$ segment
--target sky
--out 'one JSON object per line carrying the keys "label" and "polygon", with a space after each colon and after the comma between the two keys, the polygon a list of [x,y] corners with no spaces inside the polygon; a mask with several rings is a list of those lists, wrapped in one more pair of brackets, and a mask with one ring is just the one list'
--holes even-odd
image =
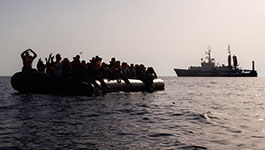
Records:
{"label": "sky", "polygon": [[39,58],[43,59],[51,53],[55,54],[59,53],[64,57],[70,58],[82,52],[81,59],[88,60],[94,56],[98,55],[102,57],[104,62],[108,62],[113,57],[121,61],[132,63],[144,64],[147,66],[153,66],[159,76],[175,76],[174,68],[185,68],[200,65],[201,58],[205,57],[205,52],[210,45],[212,51],[212,55],[219,64],[227,64],[227,48],[230,43],[232,54],[237,56],[241,67],[251,69],[251,63],[254,59],[259,76],[265,76],[265,0],[0,0],[0,73],[1,76],[10,76],[22,69],[22,61],[19,55],[26,49],[31,48],[37,53],[38,57],[34,62],[33,67]]}

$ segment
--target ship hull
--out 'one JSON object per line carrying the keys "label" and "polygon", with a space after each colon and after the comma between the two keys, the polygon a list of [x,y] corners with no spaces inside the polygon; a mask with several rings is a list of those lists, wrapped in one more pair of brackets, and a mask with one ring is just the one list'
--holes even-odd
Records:
{"label": "ship hull", "polygon": [[226,72],[228,71],[222,72],[224,71],[204,71],[196,70],[180,69],[174,69],[175,73],[176,71],[177,76],[182,77],[257,77],[257,72],[255,71],[243,72],[234,70],[232,71]]}

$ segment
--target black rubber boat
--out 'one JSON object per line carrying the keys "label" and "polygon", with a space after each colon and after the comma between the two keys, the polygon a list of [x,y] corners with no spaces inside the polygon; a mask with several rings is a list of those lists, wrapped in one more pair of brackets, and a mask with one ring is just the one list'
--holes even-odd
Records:
{"label": "black rubber boat", "polygon": [[[21,93],[39,93],[54,94],[77,95],[92,95],[96,93],[122,91],[130,92],[137,91],[150,91],[150,90],[141,80],[133,79],[129,79],[131,86],[128,85],[122,80],[119,82],[115,80],[108,80],[104,79],[104,80],[108,87],[107,89],[103,88],[99,81],[95,81],[99,86],[99,88],[95,88],[92,83],[86,82],[75,82],[71,80],[61,79],[56,79],[48,75],[42,73],[34,72],[35,73],[18,72],[13,75],[11,79],[11,84],[13,88],[17,91]],[[163,79],[153,79],[153,87],[151,91],[158,90],[164,90],[165,85]]]}

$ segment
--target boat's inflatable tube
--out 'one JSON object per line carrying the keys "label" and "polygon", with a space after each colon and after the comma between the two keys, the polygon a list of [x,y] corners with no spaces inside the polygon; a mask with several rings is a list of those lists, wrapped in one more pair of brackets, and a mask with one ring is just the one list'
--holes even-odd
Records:
{"label": "boat's inflatable tube", "polygon": [[[87,95],[91,95],[95,93],[102,92],[126,91],[128,92],[133,91],[143,91],[150,90],[141,80],[131,79],[129,79],[131,85],[128,85],[122,80],[119,82],[115,80],[108,80],[104,79],[104,80],[108,87],[108,89],[106,89],[102,88],[102,86],[99,81],[96,81],[99,87],[99,89],[94,87],[94,85],[88,82],[75,82],[71,80],[61,79],[56,79],[48,75],[42,73],[34,72],[35,73],[18,72],[13,75],[11,79],[11,84],[14,89],[22,93],[49,93],[54,94]],[[154,81],[153,79],[153,89],[151,90],[164,90],[164,85],[165,87],[163,80],[159,79],[155,79]]]}

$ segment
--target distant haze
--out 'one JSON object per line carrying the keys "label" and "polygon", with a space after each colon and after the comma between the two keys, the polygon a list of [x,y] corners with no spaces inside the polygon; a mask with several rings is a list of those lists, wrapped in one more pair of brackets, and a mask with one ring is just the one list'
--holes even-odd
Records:
{"label": "distant haze", "polygon": [[16,72],[21,70],[22,62],[20,55],[22,51],[28,48],[34,49],[38,56],[34,63],[35,67],[38,57],[44,59],[51,52],[55,54],[59,53],[64,57],[71,58],[82,51],[81,59],[89,60],[93,56],[98,55],[103,57],[103,61],[108,62],[114,55],[117,59],[131,63],[142,63],[148,66],[153,66],[159,75],[168,76],[175,75],[173,68],[187,68],[192,65],[200,65],[200,59],[205,56],[205,51],[209,45],[212,49],[212,55],[220,65],[227,64],[227,45],[231,45],[232,54],[237,54],[240,66],[251,69],[251,61],[255,60],[256,64],[256,68],[260,76],[264,76],[265,70],[265,0],[0,0],[0,46],[1,52],[0,58],[1,62],[0,65],[1,75],[11,75]]}

